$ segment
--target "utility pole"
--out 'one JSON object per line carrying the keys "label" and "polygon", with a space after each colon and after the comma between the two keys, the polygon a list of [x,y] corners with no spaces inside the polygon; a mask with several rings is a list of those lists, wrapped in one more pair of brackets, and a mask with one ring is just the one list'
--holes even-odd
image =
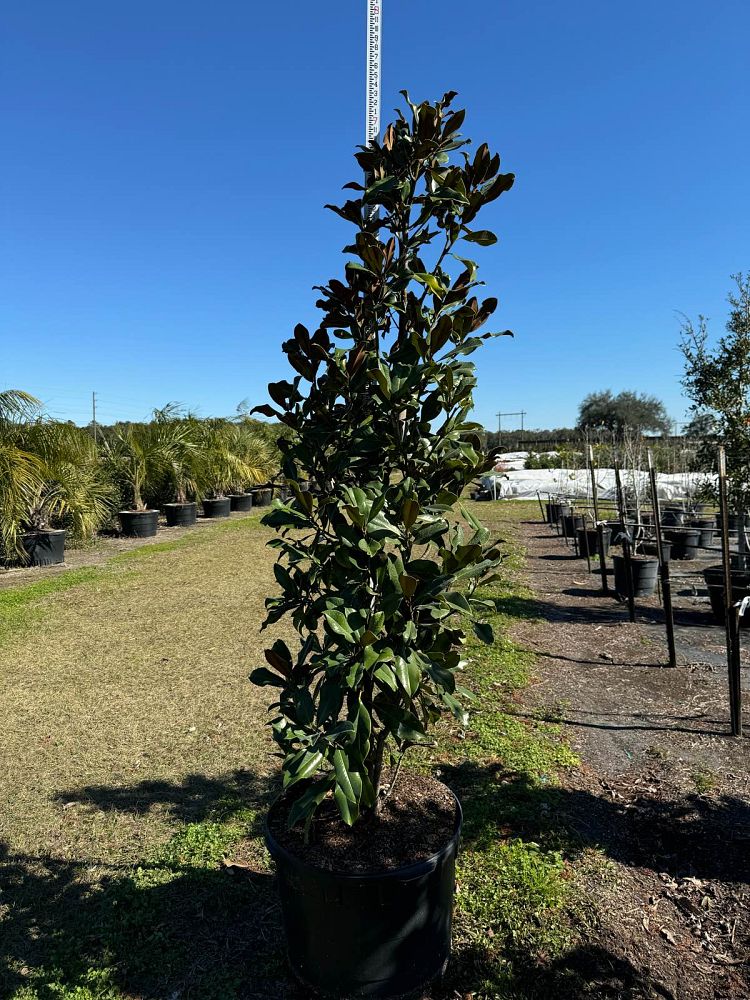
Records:
{"label": "utility pole", "polygon": [[95,445],[98,441],[97,425],[96,410],[96,393],[94,390],[92,393],[92,419],[93,433]]}
{"label": "utility pole", "polygon": [[511,417],[513,416],[520,417],[521,425],[520,429],[522,433],[524,429],[524,419],[528,411],[514,411],[512,412],[498,412],[496,415],[498,419],[498,448],[500,444],[502,427],[501,429],[501,421],[503,417]]}

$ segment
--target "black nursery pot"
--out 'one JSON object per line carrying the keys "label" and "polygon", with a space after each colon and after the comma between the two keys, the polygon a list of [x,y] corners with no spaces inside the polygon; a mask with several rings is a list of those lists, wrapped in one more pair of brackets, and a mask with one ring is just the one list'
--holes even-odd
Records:
{"label": "black nursery pot", "polygon": [[229,497],[231,511],[242,512],[246,512],[251,510],[253,505],[253,498],[251,493],[245,493],[241,494],[231,494]]}
{"label": "black nursery pot", "polygon": [[[597,528],[591,528],[585,529],[581,528],[577,530],[577,541],[579,557],[586,558],[588,544],[588,556],[599,555],[599,534]],[[605,558],[609,553],[611,534],[609,527],[602,527],[602,538]]]}
{"label": "black nursery pot", "polygon": [[[611,533],[611,545],[622,545],[624,533],[623,521],[610,521],[606,523]],[[635,528],[635,522],[631,521],[626,521],[625,526],[632,540]]]}
{"label": "black nursery pot", "polygon": [[197,503],[193,502],[175,503],[166,504],[164,508],[167,526],[172,527],[187,527],[195,524],[197,517]]}
{"label": "black nursery pot", "polygon": [[684,523],[686,514],[682,508],[678,507],[666,507],[662,515],[661,522],[663,526],[679,526]]}
{"label": "black nursery pot", "polygon": [[23,548],[28,557],[28,565],[37,566],[57,565],[63,563],[66,532],[62,529],[30,532],[22,536]]}
{"label": "black nursery pot", "polygon": [[688,523],[690,527],[698,529],[700,532],[699,546],[704,548],[710,547],[713,543],[715,534],[715,522],[713,517],[702,517],[695,518]]}
{"label": "black nursery pot", "polygon": [[[634,596],[639,598],[652,596],[655,590],[659,563],[657,559],[632,556],[631,560],[634,592]],[[628,593],[625,556],[613,555],[615,592],[621,597],[627,597]]]}
{"label": "black nursery pot", "polygon": [[584,515],[566,514],[562,518],[562,533],[565,538],[574,538],[578,529],[584,528]]}
{"label": "black nursery pot", "polygon": [[204,499],[202,503],[205,518],[220,518],[229,517],[231,509],[231,502],[229,497],[225,497],[214,499]]}
{"label": "black nursery pot", "polygon": [[[730,533],[737,534],[741,530],[747,527],[750,522],[750,518],[748,515],[738,514],[728,514],[728,524]],[[716,516],[716,523],[718,528],[721,529],[721,515],[717,513]]]}
{"label": "black nursery pot", "polygon": [[272,489],[260,489],[255,491],[251,494],[253,498],[253,505],[256,507],[269,505],[271,503],[272,495]]}
{"label": "black nursery pot", "polygon": [[147,510],[145,511],[119,511],[119,518],[123,535],[130,537],[146,538],[155,536],[158,531],[159,510]]}
{"label": "black nursery pot", "polygon": [[392,998],[413,995],[444,971],[450,956],[455,867],[462,822],[461,807],[456,800],[456,819],[452,837],[438,853],[421,863],[377,873],[349,874],[317,868],[282,847],[266,827],[266,843],[276,865],[289,962],[294,974],[308,990],[338,997]]}
{"label": "black nursery pot", "polygon": [[[656,541],[641,542],[639,547],[643,555],[653,557],[658,557],[658,546]],[[662,539],[662,550],[663,562],[669,562],[671,557],[672,549],[672,543]]]}
{"label": "black nursery pot", "polygon": [[662,536],[672,543],[672,558],[679,560],[695,560],[698,556],[698,548],[700,544],[701,534],[701,530],[697,528],[683,528],[673,530],[665,529]]}
{"label": "black nursery pot", "polygon": [[555,502],[550,501],[545,504],[546,523],[551,524],[556,524],[560,517],[560,504]]}
{"label": "black nursery pot", "polygon": [[[703,571],[704,579],[708,589],[709,597],[714,618],[717,624],[725,624],[725,606],[724,573],[723,566],[706,567]],[[733,604],[737,603],[750,594],[750,571],[745,570],[731,569],[731,599]],[[750,610],[740,617],[739,623],[742,628],[750,628]]]}

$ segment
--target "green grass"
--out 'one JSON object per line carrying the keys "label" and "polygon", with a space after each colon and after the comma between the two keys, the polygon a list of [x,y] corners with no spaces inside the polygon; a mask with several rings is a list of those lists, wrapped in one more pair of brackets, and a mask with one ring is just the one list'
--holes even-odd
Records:
{"label": "green grass", "polygon": [[27,629],[40,621],[48,606],[43,599],[78,586],[92,582],[100,577],[100,570],[94,566],[63,572],[45,579],[17,588],[10,588],[0,591],[0,646],[16,631]]}
{"label": "green grass", "polygon": [[[260,824],[272,791],[263,697],[247,683],[247,672],[258,661],[264,597],[273,586],[272,557],[257,521],[239,520],[119,555],[103,568],[70,572],[0,596],[10,624],[6,651],[0,647],[0,672],[10,692],[24,691],[24,709],[0,715],[5,740],[0,753],[0,796],[0,840],[6,841],[5,891],[0,903],[0,994],[16,1000],[130,1000],[134,998],[232,1000],[245,996],[299,997],[287,978],[276,895]],[[523,998],[527,971],[564,953],[569,943],[576,852],[556,820],[560,774],[577,763],[555,726],[516,714],[516,698],[533,677],[534,659],[508,635],[514,623],[534,614],[533,596],[524,583],[517,523],[530,509],[524,504],[485,504],[476,509],[505,539],[504,581],[491,592],[498,600],[493,647],[470,639],[464,683],[476,694],[473,719],[465,733],[448,724],[440,729],[429,760],[415,756],[408,766],[432,769],[458,791],[465,814],[463,847],[459,856],[454,961],[436,1000],[470,993],[475,1000]]]}
{"label": "green grass", "polygon": [[697,768],[691,776],[697,792],[702,795],[707,794],[714,790],[719,785],[719,779],[713,772],[706,768]]}
{"label": "green grass", "polygon": [[535,964],[561,956],[573,941],[567,909],[573,905],[571,872],[565,853],[576,854],[555,821],[560,776],[579,761],[561,738],[558,726],[517,717],[515,699],[532,678],[535,663],[533,655],[519,647],[508,634],[515,620],[534,616],[533,596],[523,579],[524,554],[518,539],[517,521],[529,516],[529,504],[511,503],[499,505],[478,505],[477,514],[492,528],[491,514],[503,517],[504,581],[491,590],[499,611],[490,619],[497,641],[490,647],[473,638],[467,642],[466,656],[470,661],[465,682],[477,697],[469,730],[459,740],[454,733],[442,733],[437,750],[442,775],[456,789],[464,807],[464,848],[459,856],[456,924],[457,950],[449,984],[459,990],[471,976],[474,1000],[523,997],[523,983]]}

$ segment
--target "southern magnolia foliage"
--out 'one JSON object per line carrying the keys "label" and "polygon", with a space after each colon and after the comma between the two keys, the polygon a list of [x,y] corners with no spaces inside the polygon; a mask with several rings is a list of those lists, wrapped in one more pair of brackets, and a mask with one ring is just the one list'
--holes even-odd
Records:
{"label": "southern magnolia foliage", "polygon": [[[383,755],[389,739],[400,752],[427,739],[430,727],[446,708],[464,722],[463,691],[457,681],[466,619],[484,642],[492,642],[492,629],[480,620],[494,604],[474,596],[479,583],[488,581],[500,558],[483,527],[465,510],[466,528],[453,516],[462,488],[486,466],[480,451],[479,425],[468,421],[476,378],[468,358],[492,333],[478,333],[498,305],[494,298],[476,299],[476,265],[455,253],[459,243],[494,244],[492,232],[470,229],[480,209],[512,186],[514,175],[499,173],[500,160],[483,143],[471,157],[458,133],[465,112],[450,112],[451,93],[435,104],[411,104],[408,118],[400,112],[382,140],[355,154],[369,185],[349,184],[359,195],[334,211],[356,227],[343,278],[320,288],[323,320],[312,335],[300,324],[283,348],[297,377],[268,386],[276,407],[259,407],[293,432],[279,442],[292,500],[275,506],[262,520],[280,531],[270,544],[280,551],[275,573],[282,594],[267,599],[267,626],[289,613],[301,640],[293,654],[281,640],[265,652],[269,666],[253,671],[252,680],[281,689],[271,725],[282,752],[285,787],[302,782],[289,822],[308,821],[324,798],[332,792],[345,823],[353,823],[361,812],[380,808]],[[439,243],[430,266],[425,257],[434,241]]]}

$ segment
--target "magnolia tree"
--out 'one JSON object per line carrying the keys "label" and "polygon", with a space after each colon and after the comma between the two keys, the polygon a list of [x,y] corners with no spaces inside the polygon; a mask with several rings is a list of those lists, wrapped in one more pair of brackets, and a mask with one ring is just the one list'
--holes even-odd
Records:
{"label": "magnolia tree", "polygon": [[268,665],[252,672],[252,681],[280,689],[270,726],[283,755],[284,787],[298,787],[288,821],[309,823],[317,807],[332,795],[347,825],[365,813],[377,813],[393,786],[383,760],[427,739],[430,728],[446,710],[465,724],[465,692],[459,681],[466,628],[472,628],[483,642],[492,643],[492,628],[482,620],[495,604],[477,596],[477,585],[489,582],[501,558],[487,531],[459,501],[464,486],[489,466],[481,454],[478,424],[469,421],[476,372],[468,358],[487,338],[504,335],[481,331],[497,307],[496,298],[477,299],[476,263],[462,256],[464,244],[494,245],[496,235],[473,227],[480,210],[512,187],[514,175],[500,173],[500,159],[482,143],[471,156],[459,132],[465,112],[450,110],[453,92],[435,103],[412,104],[404,93],[410,111],[399,114],[382,138],[355,154],[368,182],[346,184],[358,194],[341,207],[328,206],[355,228],[343,277],[320,287],[321,325],[312,333],[300,324],[283,347],[296,377],[268,386],[274,404],[257,410],[282,422],[291,432],[279,442],[292,499],[275,505],[262,521],[278,530],[275,575],[282,592],[266,600],[268,626],[289,614],[300,640],[293,650],[279,640],[264,652]]}

